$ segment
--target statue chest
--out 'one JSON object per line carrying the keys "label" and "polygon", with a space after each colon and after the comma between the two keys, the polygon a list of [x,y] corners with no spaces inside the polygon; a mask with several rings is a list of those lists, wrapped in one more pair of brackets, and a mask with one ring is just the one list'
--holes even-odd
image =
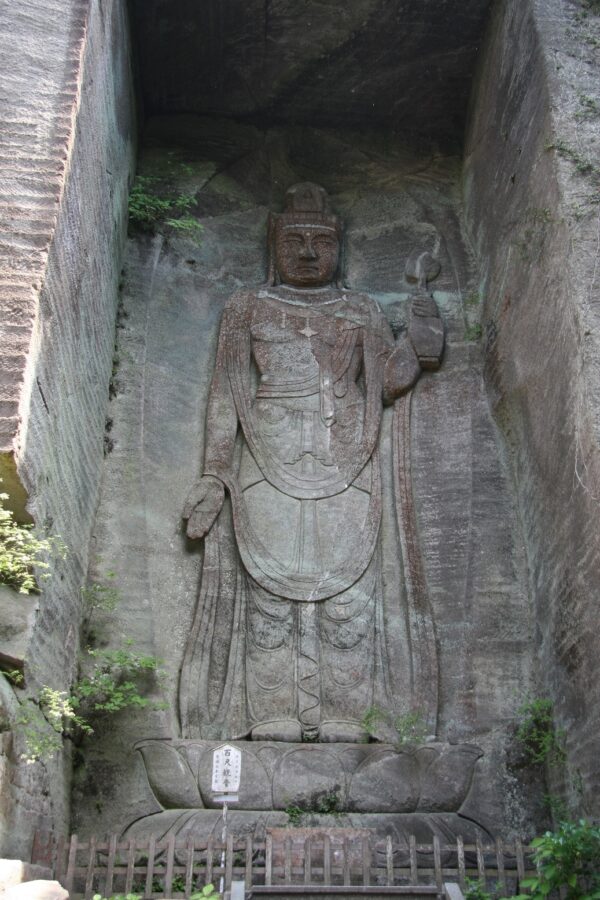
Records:
{"label": "statue chest", "polygon": [[280,375],[286,378],[303,378],[318,374],[321,368],[333,368],[335,360],[339,357],[351,336],[356,349],[361,329],[346,320],[323,314],[314,313],[298,314],[282,310],[270,310],[267,314],[263,311],[254,314],[251,326],[252,353],[260,373],[270,378]]}

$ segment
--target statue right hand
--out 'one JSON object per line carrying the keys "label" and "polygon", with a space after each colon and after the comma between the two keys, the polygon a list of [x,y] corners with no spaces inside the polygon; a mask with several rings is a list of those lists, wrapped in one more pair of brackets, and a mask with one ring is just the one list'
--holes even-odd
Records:
{"label": "statue right hand", "polygon": [[187,529],[187,534],[190,539],[201,539],[208,533],[221,509],[225,498],[225,490],[221,481],[211,475],[205,475],[200,480],[191,490],[186,500],[183,511],[183,518],[188,520]]}

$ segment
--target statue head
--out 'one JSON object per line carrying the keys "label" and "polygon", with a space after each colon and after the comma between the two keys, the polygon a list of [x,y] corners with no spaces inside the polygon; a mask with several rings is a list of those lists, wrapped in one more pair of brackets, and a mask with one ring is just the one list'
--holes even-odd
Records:
{"label": "statue head", "polygon": [[274,284],[278,282],[300,288],[320,287],[331,283],[335,280],[339,262],[341,230],[339,219],[331,212],[327,192],[318,185],[307,182],[294,185],[287,191],[285,210],[280,214],[272,214],[269,221],[269,238],[270,260],[269,283]]}

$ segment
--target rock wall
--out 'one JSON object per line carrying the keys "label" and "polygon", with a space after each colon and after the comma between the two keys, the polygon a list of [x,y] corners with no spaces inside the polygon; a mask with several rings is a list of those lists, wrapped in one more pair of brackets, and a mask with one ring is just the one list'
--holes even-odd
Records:
{"label": "rock wall", "polygon": [[567,764],[564,771],[549,770],[550,787],[579,813],[599,814],[597,786],[600,775],[600,663],[597,611],[600,551],[598,520],[600,493],[599,421],[600,403],[600,339],[598,257],[600,222],[598,205],[600,96],[597,48],[600,44],[599,4],[587,1],[533,0],[498,4],[483,53],[465,152],[465,203],[472,238],[481,266],[487,385],[495,417],[509,450],[529,570],[529,588],[535,609],[536,694],[553,699],[557,728],[566,730]]}
{"label": "rock wall", "polygon": [[[90,532],[98,496],[121,253],[125,232],[128,182],[133,164],[134,123],[127,21],[124,2],[71,0],[67,3],[30,0],[23,3],[2,2],[3,83],[6,89],[0,111],[3,122],[2,210],[3,242],[0,327],[7,350],[2,362],[3,449],[7,472],[14,474],[21,504],[28,495],[28,510],[37,525],[62,538],[69,550],[64,562],[52,560],[52,576],[40,596],[26,659],[26,690],[17,692],[23,702],[43,685],[67,690],[76,668],[79,637],[80,588],[85,578]],[[3,854],[25,857],[35,828],[67,830],[69,815],[70,756],[28,766],[18,760],[24,744],[17,734],[9,735],[17,712],[13,689],[2,683],[5,737],[0,804],[0,844]]]}
{"label": "rock wall", "polygon": [[417,518],[441,656],[439,740],[472,741],[485,749],[466,812],[496,832],[527,827],[527,801],[520,795],[505,766],[505,751],[521,685],[528,684],[531,634],[520,529],[484,391],[476,321],[478,316],[477,276],[464,243],[460,215],[460,160],[431,153],[417,155],[385,134],[298,128],[259,129],[216,118],[163,118],[148,123],[140,171],[165,167],[176,173],[173,194],[195,192],[194,212],[204,227],[199,247],[179,234],[142,236],[129,240],[124,276],[116,395],[110,405],[112,452],[107,456],[90,570],[92,580],[119,587],[122,599],[115,612],[96,624],[103,641],[114,647],[130,636],[140,650],[163,658],[167,676],[154,694],[167,708],[135,710],[108,720],[84,746],[85,764],[78,770],[74,796],[74,830],[102,833],[159,810],[134,745],[143,738],[178,738],[177,697],[179,671],[196,601],[202,548],[184,538],[181,515],[185,496],[201,470],[205,408],[221,313],[228,296],[238,287],[264,284],[266,276],[266,222],[268,209],[280,209],[286,188],[298,181],[313,178],[325,186],[346,226],[344,276],[353,289],[368,291],[385,309],[406,299],[411,290],[403,275],[407,258],[424,247],[439,256],[443,271],[432,287],[447,328],[447,350],[440,372],[424,374],[414,393],[411,459]]}
{"label": "rock wall", "polygon": [[352,0],[343,7],[318,0],[277,0],[205,0],[200,14],[196,0],[133,0],[131,5],[134,30],[138,38],[141,90],[147,115],[192,114],[232,117],[261,124],[298,124],[323,127],[382,128],[407,140],[420,140],[426,147],[432,140],[456,150],[461,146],[474,62],[492,0]]}

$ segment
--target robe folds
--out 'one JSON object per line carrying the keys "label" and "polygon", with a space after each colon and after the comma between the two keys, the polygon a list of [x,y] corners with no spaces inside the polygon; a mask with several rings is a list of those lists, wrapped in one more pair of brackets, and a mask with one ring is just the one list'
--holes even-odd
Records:
{"label": "robe folds", "polygon": [[[236,293],[228,302],[223,315],[207,411],[204,472],[223,482],[228,498],[206,538],[198,602],[182,666],[179,696],[183,738],[237,739],[247,737],[254,727],[278,721],[298,722],[304,736],[316,738],[327,725],[359,728],[366,713],[375,706],[395,717],[424,704],[425,718],[431,719],[437,684],[433,622],[414,591],[415,567],[411,562],[412,527],[409,474],[410,397],[397,399],[393,408],[384,409],[385,366],[393,353],[419,365],[406,335],[397,344],[378,304],[364,294],[329,288],[309,294],[280,287]],[[432,682],[423,691],[423,677]]]}

